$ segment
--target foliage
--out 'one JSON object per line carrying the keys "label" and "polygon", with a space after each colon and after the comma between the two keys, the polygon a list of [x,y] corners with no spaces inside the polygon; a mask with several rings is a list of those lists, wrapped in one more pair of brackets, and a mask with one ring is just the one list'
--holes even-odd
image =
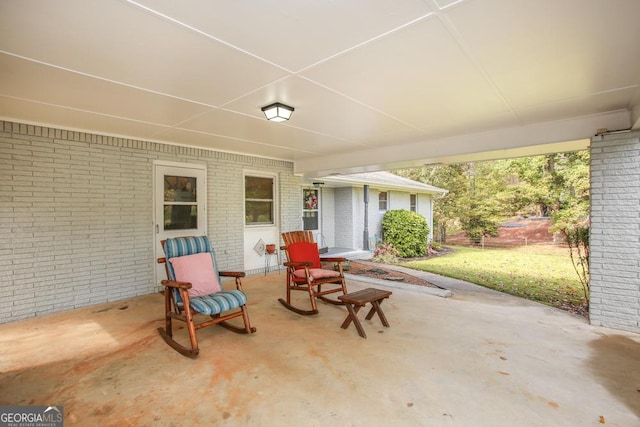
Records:
{"label": "foliage", "polygon": [[386,212],[382,220],[383,241],[392,244],[394,248],[398,250],[400,256],[406,258],[423,256],[426,252],[429,229],[426,219],[418,213],[406,210],[391,210]]}
{"label": "foliage", "polygon": [[436,252],[440,251],[442,248],[443,247],[439,244],[441,243],[433,242],[434,241],[430,242],[429,247],[432,250]]}
{"label": "foliage", "polygon": [[482,209],[478,216],[494,220],[501,217],[524,216],[551,216],[560,211],[573,210],[572,218],[587,218],[590,201],[589,163],[590,157],[588,150],[583,151],[485,162],[432,166],[396,171],[399,175],[449,190],[449,193],[434,204],[434,217],[439,227],[451,228],[460,223],[469,209]]}
{"label": "foliage", "polygon": [[492,168],[490,163],[485,162],[469,165],[469,177],[467,197],[463,199],[460,205],[462,212],[460,212],[460,224],[466,235],[475,242],[479,242],[483,236],[497,236],[500,210],[500,201],[492,196],[499,193],[504,188],[504,184],[500,178]]}
{"label": "foliage", "polygon": [[390,243],[381,242],[377,244],[374,250],[374,254],[373,258],[372,258],[374,262],[379,262],[383,263],[394,264],[398,262],[398,257],[400,254],[396,248]]}
{"label": "foliage", "polygon": [[589,170],[590,154],[588,150],[574,152],[477,163],[465,163],[399,171],[398,174],[449,190],[449,194],[435,202],[434,219],[437,225],[440,241],[446,241],[446,229],[459,225],[472,240],[479,241],[482,236],[496,235],[499,219],[516,216],[551,216],[553,225],[552,231],[559,232],[566,238],[570,248],[570,255],[579,278],[585,287],[585,295],[588,295],[588,278],[589,274],[588,255],[588,230],[590,199],[590,187]]}
{"label": "foliage", "polygon": [[575,271],[583,288],[584,297],[588,300],[590,291],[589,286],[590,271],[589,258],[590,249],[589,242],[589,227],[588,220],[584,219],[582,221],[571,217],[576,211],[570,211],[561,212],[556,215],[556,220],[555,227],[563,236],[569,248],[569,255]]}
{"label": "foliage", "polygon": [[460,199],[461,189],[466,185],[466,180],[463,163],[452,165],[433,167],[426,167],[396,171],[397,174],[417,181],[443,188],[448,190],[447,194],[440,198],[434,203],[433,218],[436,236],[436,240],[445,241],[447,228],[455,225],[452,223],[456,221],[458,209],[457,204]]}
{"label": "foliage", "polygon": [[498,236],[498,223],[488,214],[483,210],[481,206],[476,206],[465,213],[461,219],[461,225],[466,234],[473,242],[478,243],[481,241],[482,237],[486,237],[490,236],[494,237]]}
{"label": "foliage", "polygon": [[503,180],[496,176],[499,171],[492,169],[492,162],[483,163],[465,163],[416,169],[412,170],[398,171],[398,174],[439,187],[447,189],[448,193],[434,203],[434,221],[440,241],[445,241],[447,229],[460,226],[470,238],[479,241],[482,236],[488,236],[497,234],[498,220],[501,212],[500,201],[493,196],[500,193],[504,187]]}
{"label": "foliage", "polygon": [[528,246],[515,249],[481,249],[456,247],[452,253],[442,256],[402,263],[401,266],[426,271],[471,282],[486,287],[582,314],[586,314],[587,300],[581,289],[581,285],[575,277],[572,264],[565,254],[564,249],[555,247],[537,247]]}

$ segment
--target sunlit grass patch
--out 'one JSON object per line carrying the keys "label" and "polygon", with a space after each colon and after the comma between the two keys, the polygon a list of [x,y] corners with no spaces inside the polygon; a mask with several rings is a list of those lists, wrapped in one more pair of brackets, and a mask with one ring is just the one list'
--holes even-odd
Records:
{"label": "sunlit grass patch", "polygon": [[453,247],[454,251],[448,255],[402,263],[402,266],[434,273],[463,280],[493,289],[553,306],[578,312],[584,311],[585,302],[581,286],[568,255],[568,249],[555,247],[527,246],[516,249],[481,249],[462,247]]}

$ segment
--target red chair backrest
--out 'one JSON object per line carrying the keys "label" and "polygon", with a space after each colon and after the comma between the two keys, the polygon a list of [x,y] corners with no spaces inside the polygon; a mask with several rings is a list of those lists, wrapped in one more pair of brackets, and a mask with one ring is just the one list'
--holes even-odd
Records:
{"label": "red chair backrest", "polygon": [[[296,262],[311,262],[312,264],[310,268],[320,268],[322,267],[319,254],[319,251],[316,243],[304,242],[296,242],[287,246],[287,249],[289,261]],[[295,269],[300,269],[305,267],[298,267]]]}

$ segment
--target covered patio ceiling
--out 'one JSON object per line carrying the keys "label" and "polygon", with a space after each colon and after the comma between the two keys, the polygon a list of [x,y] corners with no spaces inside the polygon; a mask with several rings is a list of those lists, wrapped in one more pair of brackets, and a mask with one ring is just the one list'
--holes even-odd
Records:
{"label": "covered patio ceiling", "polygon": [[[5,0],[0,3],[0,119],[294,161],[295,172],[312,178],[332,174],[383,170],[427,164],[526,155],[585,148],[599,129],[617,130],[640,127],[640,2],[636,0],[572,0],[556,1],[504,0],[453,0],[253,1],[164,0],[110,1],[61,0],[56,2]],[[260,108],[277,100],[296,108],[290,121],[282,123],[266,122]]]}

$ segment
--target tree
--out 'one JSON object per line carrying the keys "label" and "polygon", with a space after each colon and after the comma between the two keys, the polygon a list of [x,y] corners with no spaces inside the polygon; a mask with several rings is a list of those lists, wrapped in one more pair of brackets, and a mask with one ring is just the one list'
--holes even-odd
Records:
{"label": "tree", "polygon": [[589,279],[590,275],[589,256],[590,251],[589,242],[590,220],[589,214],[590,206],[590,190],[589,167],[590,154],[587,150],[582,152],[571,153],[559,158],[553,158],[556,162],[553,173],[558,207],[552,214],[553,230],[558,231],[563,235],[569,247],[570,257],[583,288],[585,300],[589,301]]}
{"label": "tree", "polygon": [[589,170],[590,154],[588,150],[582,151],[477,163],[464,163],[399,171],[400,175],[450,190],[446,196],[436,201],[434,211],[434,218],[444,242],[447,227],[459,225],[472,240],[478,241],[484,236],[497,234],[498,219],[513,216],[549,216],[552,220],[552,230],[563,235],[569,247],[570,256],[584,289],[586,299],[589,293],[589,227],[590,187]]}
{"label": "tree", "polygon": [[447,229],[459,224],[459,213],[462,209],[460,205],[468,193],[468,171],[469,163],[462,163],[442,166],[427,166],[420,168],[401,170],[395,172],[399,175],[418,181],[446,189],[448,193],[434,203],[434,226],[436,230],[437,239],[444,242],[446,238]]}
{"label": "tree", "polygon": [[427,167],[398,171],[400,175],[435,186],[447,189],[448,193],[442,198],[438,199],[434,205],[434,223],[441,241],[445,241],[447,229],[461,227],[471,239],[479,241],[482,236],[496,235],[498,226],[498,218],[501,213],[499,203],[493,196],[504,188],[503,182],[495,176],[499,173],[493,170],[491,161],[481,163],[464,163],[441,166]]}

